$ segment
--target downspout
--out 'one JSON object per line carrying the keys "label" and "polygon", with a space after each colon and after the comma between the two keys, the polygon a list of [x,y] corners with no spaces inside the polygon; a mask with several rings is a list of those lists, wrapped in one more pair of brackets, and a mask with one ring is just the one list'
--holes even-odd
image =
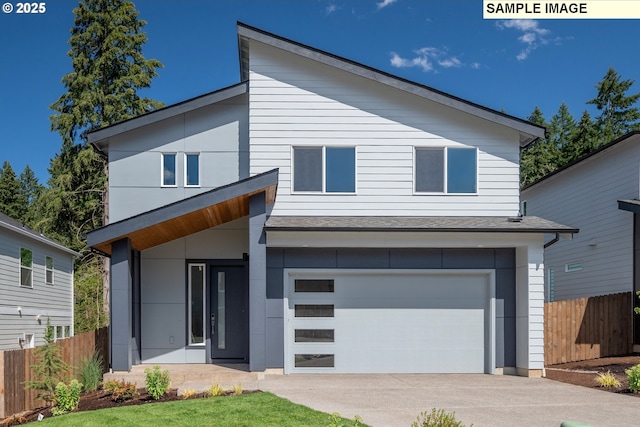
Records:
{"label": "downspout", "polygon": [[560,237],[559,233],[556,232],[555,235],[555,237],[550,241],[544,244],[543,248],[545,249],[554,244],[558,242]]}

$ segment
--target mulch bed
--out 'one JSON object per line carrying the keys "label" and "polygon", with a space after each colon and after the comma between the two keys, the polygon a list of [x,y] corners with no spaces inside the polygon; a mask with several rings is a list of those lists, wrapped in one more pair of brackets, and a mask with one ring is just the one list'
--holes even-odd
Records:
{"label": "mulch bed", "polygon": [[[615,393],[627,394],[631,396],[640,397],[640,394],[633,393],[629,390],[627,378],[625,371],[640,362],[640,355],[624,356],[610,357],[592,360],[553,365],[546,368],[546,377],[549,379],[562,382]],[[605,373],[609,371],[622,383],[621,387],[615,388],[602,388],[598,386],[594,380],[598,373]]]}

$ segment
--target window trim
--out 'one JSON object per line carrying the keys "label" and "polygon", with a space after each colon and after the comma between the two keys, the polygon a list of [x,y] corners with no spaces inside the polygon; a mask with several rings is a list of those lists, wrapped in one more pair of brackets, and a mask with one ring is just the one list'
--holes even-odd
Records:
{"label": "window trim", "polygon": [[[479,150],[477,147],[457,146],[414,146],[412,154],[413,156],[413,187],[412,189],[413,195],[433,195],[456,196],[474,196],[479,194]],[[449,178],[448,173],[448,149],[460,149],[475,150],[475,158],[476,162],[475,175],[475,192],[463,193],[454,193],[448,191]],[[417,150],[427,150],[429,149],[434,150],[443,150],[443,182],[444,192],[432,192],[418,191],[416,187],[417,183],[416,174],[417,176]]]}
{"label": "window trim", "polygon": [[[55,270],[54,257],[52,256],[47,256],[49,255],[45,256],[45,283],[48,285],[53,286],[55,283]],[[47,261],[49,259],[51,259],[51,269],[49,269]],[[48,280],[48,273],[51,272],[51,281]]]}
{"label": "window trim", "polygon": [[[358,194],[358,147],[354,145],[311,145],[307,146],[303,145],[291,145],[290,152],[291,183],[290,188],[290,194],[303,195],[350,195],[350,196]],[[326,190],[326,148],[350,148],[354,150],[354,192],[330,192]],[[321,155],[322,159],[321,168],[322,175],[321,182],[321,191],[295,191],[295,170],[294,153],[296,148],[305,149],[321,149]]]}
{"label": "window trim", "polygon": [[[201,187],[201,152],[184,152],[184,186],[187,188],[197,188]],[[197,163],[198,169],[197,184],[188,184],[188,160],[189,156],[197,156]]]}
{"label": "window trim", "polygon": [[[187,340],[187,346],[192,347],[198,347],[198,348],[206,346],[207,340],[207,326],[206,322],[207,318],[207,312],[206,308],[207,302],[207,264],[198,262],[194,263],[187,263]],[[192,306],[191,302],[192,298],[192,291],[191,268],[201,266],[203,275],[202,305],[203,319],[202,317],[203,343],[192,343]]]}
{"label": "window trim", "polygon": [[[19,258],[19,281],[20,287],[33,289],[33,250],[29,249],[25,247],[20,247]],[[22,250],[28,250],[31,254],[31,266],[29,267],[23,266],[22,261]],[[23,285],[22,274],[22,269],[27,269],[31,272],[30,275],[30,285]]]}
{"label": "window trim", "polygon": [[[35,348],[35,340],[36,336],[35,332],[23,332],[22,337],[22,344],[21,348],[24,349],[31,348]],[[27,336],[31,337],[30,338],[29,341],[27,341]]]}
{"label": "window trim", "polygon": [[[178,152],[161,152],[160,166],[161,182],[161,187],[166,188],[177,188],[178,184],[177,179],[177,163]],[[165,155],[174,155],[174,184],[165,184],[165,176],[164,172],[165,160]]]}
{"label": "window trim", "polygon": [[579,271],[583,270],[583,262],[581,261],[573,261],[575,262],[570,262],[566,264],[565,265],[565,273],[570,273]]}

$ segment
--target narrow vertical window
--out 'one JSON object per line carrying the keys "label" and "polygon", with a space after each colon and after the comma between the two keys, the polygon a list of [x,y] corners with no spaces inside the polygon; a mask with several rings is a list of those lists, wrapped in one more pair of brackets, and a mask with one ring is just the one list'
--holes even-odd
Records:
{"label": "narrow vertical window", "polygon": [[176,153],[162,153],[162,186],[176,186]]}
{"label": "narrow vertical window", "polygon": [[188,317],[189,333],[189,345],[199,345],[204,344],[205,340],[205,299],[205,264],[189,264],[188,271],[188,287],[189,309]]}
{"label": "narrow vertical window", "polygon": [[222,350],[226,348],[226,283],[225,272],[218,272],[217,295],[218,306],[217,309],[217,320],[218,324],[217,337],[217,347]]}
{"label": "narrow vertical window", "polygon": [[186,154],[185,159],[185,186],[200,186],[199,157],[199,153],[192,153],[190,154]]}
{"label": "narrow vertical window", "polygon": [[33,287],[33,281],[32,268],[33,258],[32,251],[25,248],[20,248],[20,282],[21,286],[28,287]]}
{"label": "narrow vertical window", "polygon": [[47,256],[46,255],[45,266],[46,284],[53,285],[54,283],[54,261],[53,257]]}
{"label": "narrow vertical window", "polygon": [[553,302],[555,299],[555,277],[554,270],[551,266],[548,269],[548,281],[547,285],[548,289],[547,294],[548,302]]}

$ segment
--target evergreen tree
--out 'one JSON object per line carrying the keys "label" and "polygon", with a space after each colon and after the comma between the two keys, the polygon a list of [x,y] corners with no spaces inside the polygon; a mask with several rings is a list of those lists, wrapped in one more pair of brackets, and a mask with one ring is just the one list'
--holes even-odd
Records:
{"label": "evergreen tree", "polygon": [[[554,144],[549,142],[548,138],[539,138],[538,140],[526,147],[521,151],[520,162],[520,176],[521,186],[525,186],[541,178],[556,168],[557,149]],[[545,127],[549,126],[545,119],[541,110],[536,106],[528,119],[531,122]]]}
{"label": "evergreen tree", "polygon": [[600,133],[600,138],[599,145],[605,144],[619,137],[640,126],[640,109],[634,106],[640,97],[640,93],[627,95],[627,91],[630,89],[634,82],[633,80],[621,80],[621,76],[611,67],[600,82],[596,86],[598,93],[596,97],[586,103],[595,105],[601,113],[596,119],[596,123]]}
{"label": "evergreen tree", "polygon": [[[82,0],[74,11],[75,17],[69,41],[73,71],[61,79],[67,91],[50,107],[55,113],[51,118],[51,129],[62,136],[61,152],[50,162],[48,188],[38,200],[39,229],[84,255],[79,263],[86,266],[95,266],[94,256],[86,248],[84,234],[107,223],[107,206],[106,160],[95,152],[86,142],[86,133],[134,117],[161,107],[162,103],[137,95],[140,89],[148,88],[162,63],[154,59],[146,59],[142,53],[142,47],[148,38],[142,30],[146,22],[138,18],[139,14],[131,0]],[[94,273],[105,280],[104,307],[108,307],[106,272],[98,270]],[[84,284],[88,285],[97,281],[87,278]],[[102,294],[102,289],[95,288],[95,295]],[[104,318],[102,314],[95,313],[98,319]],[[81,307],[77,313],[87,313]],[[84,285],[79,281],[75,281],[78,286]]]}
{"label": "evergreen tree", "polygon": [[65,374],[69,372],[69,367],[60,354],[58,346],[54,341],[53,328],[50,323],[50,319],[48,317],[44,336],[45,344],[35,349],[35,356],[37,364],[31,366],[34,379],[25,383],[25,389],[37,390],[37,398],[45,401],[49,406],[53,400],[57,383],[65,380]]}
{"label": "evergreen tree", "polygon": [[569,163],[591,152],[597,147],[598,135],[597,130],[588,111],[585,110],[579,122],[570,136],[568,144],[562,148],[562,156],[564,164]]}
{"label": "evergreen tree", "polygon": [[23,221],[27,210],[27,203],[20,191],[20,183],[9,161],[4,161],[0,175],[0,212],[1,212],[18,221]]}
{"label": "evergreen tree", "polygon": [[32,169],[27,164],[19,177],[20,187],[20,193],[22,200],[27,203],[26,212],[21,220],[32,227],[35,219],[34,204],[44,189],[44,188],[39,182]]}
{"label": "evergreen tree", "polygon": [[560,106],[557,113],[552,118],[549,124],[547,139],[550,145],[550,150],[552,150],[553,162],[556,169],[567,163],[567,159],[563,156],[563,152],[566,151],[566,147],[571,144],[571,136],[575,131],[576,123],[568,108],[564,102]]}

